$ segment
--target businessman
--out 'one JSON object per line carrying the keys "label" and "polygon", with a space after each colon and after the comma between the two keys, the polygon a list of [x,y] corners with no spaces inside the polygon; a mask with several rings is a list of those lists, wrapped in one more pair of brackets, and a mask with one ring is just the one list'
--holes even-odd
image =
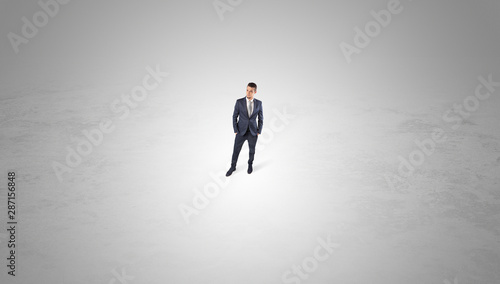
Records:
{"label": "businessman", "polygon": [[[251,174],[253,170],[252,164],[254,159],[255,149],[258,137],[261,133],[263,125],[263,114],[262,101],[253,98],[257,91],[257,85],[251,81],[247,86],[246,93],[246,97],[237,100],[234,108],[233,117],[233,127],[235,134],[235,139],[230,170],[227,171],[226,176],[230,176],[236,169],[237,160],[243,144],[243,143],[248,140],[249,152],[248,168],[247,173]],[[258,116],[258,125],[256,120]]]}

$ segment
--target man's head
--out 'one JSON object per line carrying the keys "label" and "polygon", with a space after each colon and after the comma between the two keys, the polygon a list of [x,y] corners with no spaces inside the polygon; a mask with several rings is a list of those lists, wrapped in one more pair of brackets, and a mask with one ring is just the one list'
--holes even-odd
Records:
{"label": "man's head", "polygon": [[249,83],[248,84],[246,90],[246,95],[247,99],[252,100],[254,96],[257,91],[257,85],[255,83],[251,82]]}

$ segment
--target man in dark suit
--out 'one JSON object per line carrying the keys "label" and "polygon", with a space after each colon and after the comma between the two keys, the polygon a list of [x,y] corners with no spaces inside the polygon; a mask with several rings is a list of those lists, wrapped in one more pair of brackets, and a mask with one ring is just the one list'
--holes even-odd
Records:
{"label": "man in dark suit", "polygon": [[[249,149],[249,156],[247,173],[251,174],[253,170],[252,164],[254,159],[255,149],[258,137],[261,133],[263,125],[263,114],[262,101],[253,98],[257,91],[257,85],[251,81],[247,86],[246,93],[246,97],[237,100],[235,106],[233,114],[233,128],[236,136],[235,137],[234,147],[232,157],[231,167],[226,174],[226,176],[230,176],[236,169],[237,160],[242,146],[245,141],[248,141]],[[258,125],[256,120],[258,116]]]}

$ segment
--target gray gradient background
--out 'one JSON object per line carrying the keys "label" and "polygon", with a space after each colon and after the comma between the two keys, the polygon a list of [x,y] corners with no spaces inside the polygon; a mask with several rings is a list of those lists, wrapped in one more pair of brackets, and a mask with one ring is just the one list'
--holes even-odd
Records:
{"label": "gray gradient background", "polygon": [[[404,10],[348,64],[339,47],[340,42],[353,44],[354,28],[373,20],[370,11],[384,9],[389,1],[244,1],[220,20],[211,1],[71,1],[15,55],[7,36],[10,31],[20,34],[23,16],[29,18],[40,9],[36,1],[4,1],[0,1],[0,96],[1,218],[3,227],[6,221],[6,172],[14,169],[18,175],[17,277],[6,275],[6,231],[0,232],[0,283],[124,283],[115,279],[115,271],[123,271],[134,278],[127,283],[282,283],[281,274],[312,254],[318,239],[330,235],[339,246],[303,283],[500,283],[500,138],[499,89],[455,130],[440,117],[449,109],[474,93],[480,75],[500,82],[500,5],[499,1],[401,1]],[[192,203],[194,188],[201,189],[211,181],[210,173],[228,170],[234,136],[230,120],[235,100],[243,96],[248,81],[258,83],[257,98],[263,101],[265,121],[263,135],[270,135],[269,121],[284,108],[295,117],[279,132],[275,132],[256,152],[255,173],[247,176],[245,165],[247,147],[243,147],[238,168],[225,188],[187,225],[177,206]],[[50,163],[64,160],[67,146],[74,146],[82,131],[96,126],[103,117],[115,118],[117,129],[60,183]],[[398,191],[390,188],[383,176],[398,172],[398,156],[407,157],[415,148],[414,140],[428,138],[436,126],[446,130],[447,137]],[[158,65],[171,75],[121,122],[110,110],[109,103],[141,82],[146,66]]]}

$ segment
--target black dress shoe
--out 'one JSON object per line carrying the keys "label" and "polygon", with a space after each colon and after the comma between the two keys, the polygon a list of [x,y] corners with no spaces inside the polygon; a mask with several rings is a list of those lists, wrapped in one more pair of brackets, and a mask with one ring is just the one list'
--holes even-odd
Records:
{"label": "black dress shoe", "polygon": [[226,175],[227,177],[231,175],[236,169],[235,167],[231,167],[227,172]]}
{"label": "black dress shoe", "polygon": [[248,167],[247,173],[250,174],[253,172],[253,168],[251,164],[249,164]]}

